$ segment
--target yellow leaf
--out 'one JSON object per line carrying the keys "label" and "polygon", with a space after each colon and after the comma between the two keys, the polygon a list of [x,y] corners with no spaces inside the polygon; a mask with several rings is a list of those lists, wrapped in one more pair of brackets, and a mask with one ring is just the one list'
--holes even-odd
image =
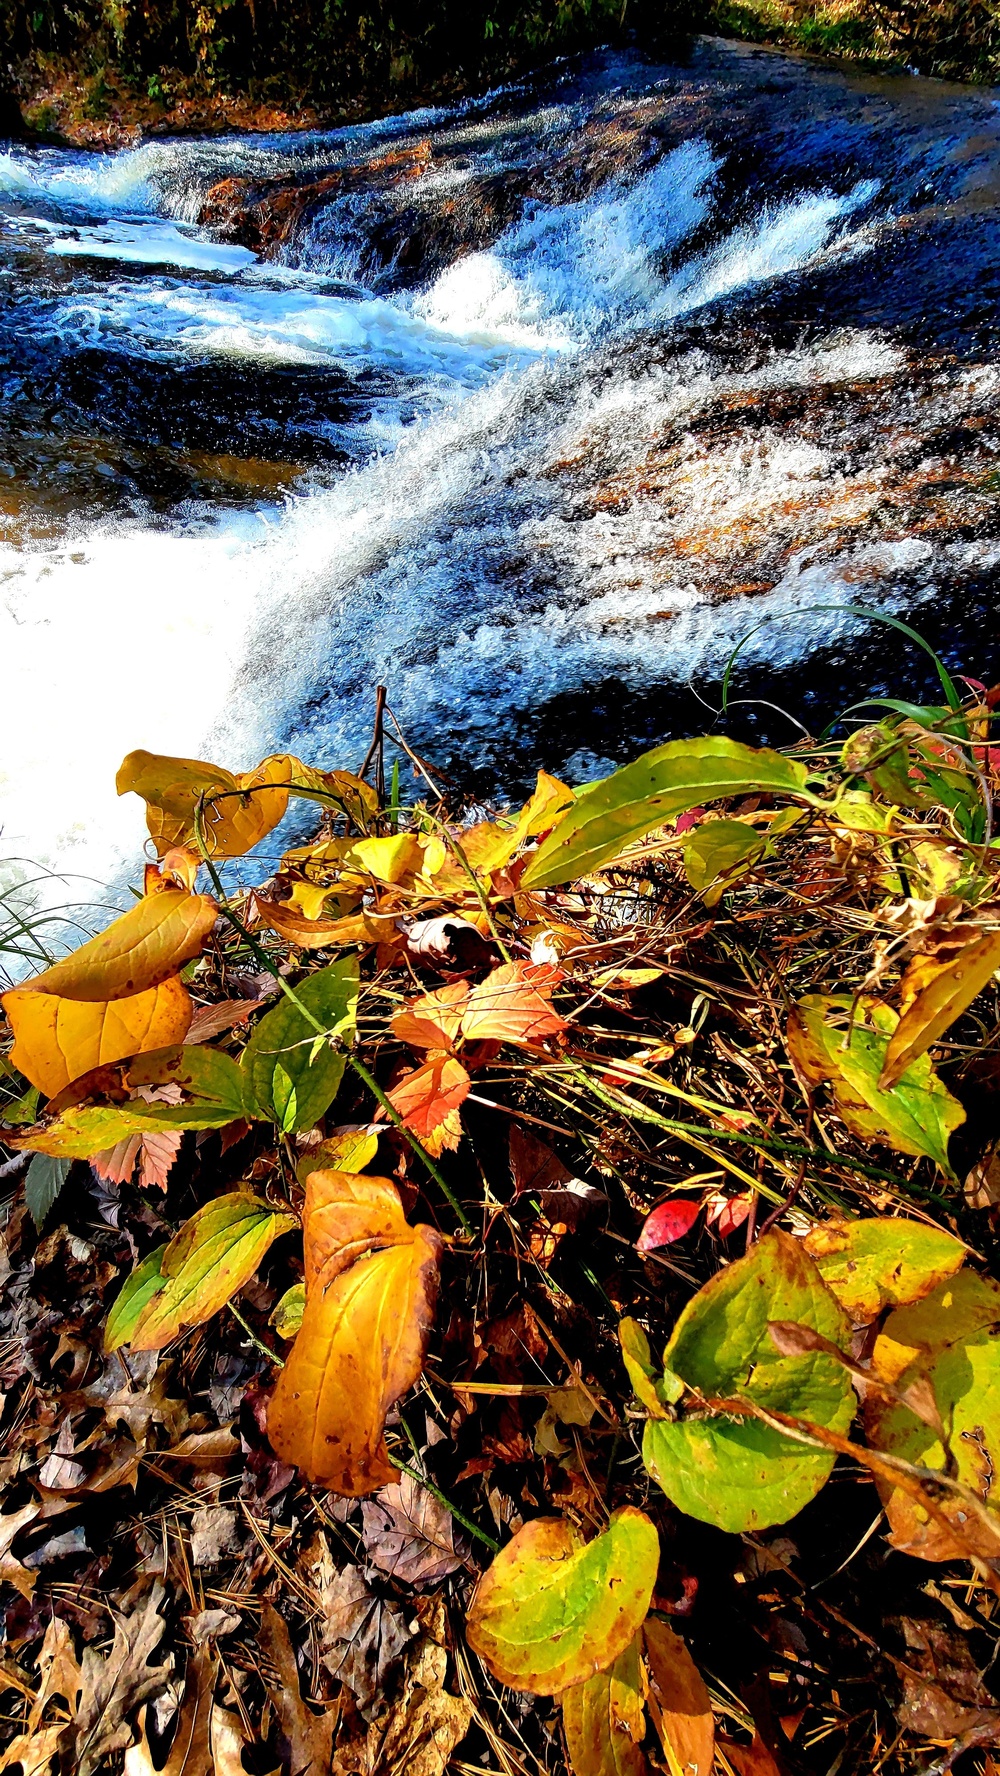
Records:
{"label": "yellow leaf", "polygon": [[354,845],[345,861],[356,869],[361,868],[378,880],[390,885],[398,885],[420,873],[424,856],[424,842],[421,836],[409,831],[384,837],[362,840]]}
{"label": "yellow leaf", "polygon": [[287,808],[288,788],[299,762],[288,755],[271,755],[252,771],[236,774],[206,762],[153,754],[139,749],[127,755],[115,779],[119,795],[134,791],[147,802],[147,826],[161,856],[174,845],[185,844],[196,838],[196,809],[203,796],[203,829],[207,848],[212,856],[222,858],[244,855],[281,821]]}
{"label": "yellow leaf", "polygon": [[3,996],[3,1005],[16,1037],[10,1057],[23,1074],[50,1098],[92,1069],[135,1054],[152,1051],[182,1042],[192,1020],[192,1003],[181,981],[175,976],[141,993],[103,1003],[84,1002],[36,991],[31,987],[14,989]]}
{"label": "yellow leaf", "polygon": [[569,1759],[574,1776],[650,1776],[650,1766],[641,1748],[646,1726],[643,1704],[643,1678],[639,1660],[640,1632],[612,1666],[565,1690],[560,1698]]}
{"label": "yellow leaf", "polygon": [[306,1301],[302,1327],[269,1405],[268,1436],[280,1459],[299,1466],[311,1480],[345,1496],[362,1496],[397,1478],[385,1447],[383,1431],[389,1409],[420,1375],[437,1291],[441,1238],[431,1227],[407,1225],[397,1191],[389,1180],[334,1172],[314,1172],[308,1177],[303,1221]]}
{"label": "yellow leaf", "polygon": [[176,974],[185,963],[200,954],[217,916],[216,904],[209,897],[189,894],[182,889],[166,889],[144,897],[103,932],[17,990],[36,992],[78,1001],[96,1002],[120,999],[146,991]]}
{"label": "yellow leaf", "polygon": [[972,1003],[1000,967],[1000,930],[984,934],[978,934],[948,961],[940,962],[929,956],[917,956],[909,965],[901,983],[904,1011],[888,1045],[879,1083],[882,1089],[890,1089],[912,1063],[928,1049]]}

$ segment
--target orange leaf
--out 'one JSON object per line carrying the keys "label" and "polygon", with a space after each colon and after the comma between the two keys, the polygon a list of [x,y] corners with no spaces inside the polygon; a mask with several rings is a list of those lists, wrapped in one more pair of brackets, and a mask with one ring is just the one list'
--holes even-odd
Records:
{"label": "orange leaf", "polygon": [[191,1000],[179,978],[175,976],[130,997],[99,1003],[86,1002],[36,991],[33,986],[16,988],[3,995],[3,1005],[16,1038],[10,1060],[37,1087],[51,1098],[91,1069],[140,1053],[152,1051],[182,1042],[192,1018]]}
{"label": "orange leaf", "polygon": [[214,857],[233,857],[245,854],[283,818],[288,802],[288,786],[298,763],[287,755],[271,755],[251,772],[233,773],[207,762],[157,755],[139,749],[127,755],[116,777],[117,793],[137,792],[147,803],[147,826],[161,856],[175,846],[189,842],[196,836],[196,809],[203,796],[203,829],[207,847]]}
{"label": "orange leaf", "polygon": [[143,898],[102,932],[61,961],[26,983],[17,992],[34,992],[93,1003],[134,996],[155,987],[177,973],[184,964],[200,954],[217,916],[216,904],[209,897],[190,894],[181,889],[164,889]]}
{"label": "orange leaf", "polygon": [[714,1721],[709,1693],[685,1643],[658,1617],[649,1615],[644,1626],[644,1645],[650,1680],[649,1707],[669,1763],[671,1755],[680,1769],[698,1776],[710,1776],[714,1760]]}
{"label": "orange leaf", "polygon": [[254,904],[260,919],[288,942],[302,949],[341,947],[361,943],[403,943],[403,937],[397,928],[395,917],[362,912],[331,919],[310,919],[292,903],[270,901],[260,896],[255,896]]}
{"label": "orange leaf", "polygon": [[469,997],[469,988],[465,982],[459,982],[444,987],[404,1006],[392,1019],[392,1032],[401,1040],[413,1047],[427,1049],[448,1049],[453,1046],[460,1032],[463,1013]]}
{"label": "orange leaf", "polygon": [[444,1054],[435,1054],[421,1067],[407,1076],[387,1095],[408,1129],[418,1137],[433,1155],[440,1152],[443,1146],[457,1148],[462,1133],[457,1111],[472,1086],[469,1075],[459,1061]]}
{"label": "orange leaf", "polygon": [[303,1218],[306,1301],[301,1330],[277,1384],[268,1412],[268,1436],[280,1459],[299,1466],[311,1480],[345,1496],[363,1496],[398,1478],[385,1446],[383,1433],[387,1412],[421,1373],[437,1289],[441,1238],[431,1227],[406,1225],[398,1195],[390,1180],[332,1172],[315,1172],[308,1177]]}
{"label": "orange leaf", "polygon": [[461,1034],[469,1041],[494,1040],[529,1046],[537,1044],[543,1037],[557,1033],[566,1027],[566,1021],[552,1007],[549,994],[562,978],[561,972],[551,965],[511,962],[495,970],[479,985],[471,990],[461,1022]]}
{"label": "orange leaf", "polygon": [[131,1180],[137,1159],[141,1160],[138,1184],[143,1188],[158,1187],[165,1190],[169,1174],[176,1159],[182,1140],[182,1132],[166,1130],[130,1135],[111,1148],[90,1156],[90,1164],[97,1176],[107,1182],[117,1184],[127,1183]]}

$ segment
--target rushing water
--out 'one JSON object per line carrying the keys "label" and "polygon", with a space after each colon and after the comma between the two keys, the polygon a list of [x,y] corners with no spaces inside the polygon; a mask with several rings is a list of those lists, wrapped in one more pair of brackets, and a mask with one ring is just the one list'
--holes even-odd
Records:
{"label": "rushing water", "polygon": [[[480,790],[517,789],[538,761],[578,777],[712,716],[685,686],[712,703],[728,650],[757,623],[740,690],[821,721],[863,692],[925,681],[892,635],[845,613],[859,603],[908,616],[978,678],[998,670],[1000,283],[1000,111],[992,93],[835,71],[763,50],[704,42],[683,68],[607,56],[476,103],[327,134],[150,142],[112,156],[13,146],[0,152],[0,604],[4,690],[3,853],[103,879],[142,843],[138,805],[113,799],[114,769],[135,745],[243,766],[284,745],[328,766],[357,763],[380,681],[411,742]],[[753,731],[785,741],[796,731],[766,708]]]}

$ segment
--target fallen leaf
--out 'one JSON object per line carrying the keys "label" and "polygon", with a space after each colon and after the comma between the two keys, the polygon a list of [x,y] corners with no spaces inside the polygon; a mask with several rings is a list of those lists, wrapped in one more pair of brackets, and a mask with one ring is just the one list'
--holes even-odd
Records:
{"label": "fallen leaf", "polygon": [[35,1521],[43,1508],[38,1501],[31,1501],[18,1510],[0,1516],[0,1581],[10,1584],[25,1598],[30,1598],[35,1582],[35,1574],[23,1565],[12,1553],[12,1544],[19,1532]]}
{"label": "fallen leaf", "polygon": [[74,1776],[95,1776],[110,1757],[130,1745],[133,1735],[131,1721],[141,1704],[164,1691],[170,1678],[170,1663],[153,1666],[150,1661],[162,1638],[166,1626],[158,1609],[165,1596],[163,1585],[156,1583],[146,1600],[138,1604],[130,1615],[115,1618],[113,1645],[104,1659],[93,1645],[85,1646],[81,1663],[81,1695],[75,1718],[75,1753]]}
{"label": "fallen leaf", "polygon": [[373,1500],[366,1500],[362,1507],[362,1537],[371,1564],[392,1577],[419,1588],[426,1588],[438,1583],[465,1563],[466,1555],[456,1544],[454,1519],[448,1510],[410,1474],[402,1473],[399,1480],[382,1489]]}
{"label": "fallen leaf", "polygon": [[332,1757],[333,1740],[339,1717],[339,1703],[317,1713],[302,1699],[296,1662],[287,1625],[272,1603],[266,1600],[261,1605],[260,1644],[267,1660],[276,1669],[277,1681],[267,1681],[268,1691],[283,1733],[290,1746],[292,1776],[328,1776]]}
{"label": "fallen leaf", "polygon": [[351,1566],[335,1571],[324,1543],[311,1571],[313,1585],[321,1600],[320,1630],[324,1664],[334,1680],[348,1685],[363,1712],[369,1712],[385,1687],[387,1678],[415,1633],[415,1624],[396,1606],[373,1595],[358,1568]]}
{"label": "fallen leaf", "polygon": [[637,1249],[641,1252],[651,1251],[680,1239],[691,1229],[700,1211],[700,1202],[688,1199],[670,1199],[660,1205],[647,1216],[636,1242]]}
{"label": "fallen leaf", "polygon": [[466,1624],[467,1642],[501,1683],[542,1695],[552,1695],[610,1666],[627,1647],[647,1613],[659,1562],[658,1536],[652,1523],[643,1513],[628,1506],[614,1515],[607,1529],[588,1543],[566,1518],[538,1518],[525,1525],[495,1559],[480,1580],[469,1607]]}
{"label": "fallen leaf", "polygon": [[217,917],[217,906],[211,898],[176,889],[144,897],[94,938],[13,992],[18,995],[39,993],[77,1002],[95,1003],[133,997],[157,986],[176,974],[185,963],[200,955]]}
{"label": "fallen leaf", "polygon": [[659,1617],[650,1615],[646,1620],[643,1631],[644,1654],[650,1677],[649,1709],[669,1765],[672,1757],[685,1776],[711,1776],[714,1762],[714,1721],[709,1693],[684,1641]]}
{"label": "fallen leaf", "polygon": [[303,1217],[306,1305],[301,1329],[277,1384],[268,1412],[268,1437],[277,1455],[332,1490],[352,1497],[370,1493],[396,1479],[382,1433],[389,1409],[420,1375],[437,1291],[441,1238],[431,1227],[407,1225],[397,1191],[389,1180],[334,1172],[314,1172],[308,1177]]}
{"label": "fallen leaf", "polygon": [[379,1130],[368,1125],[342,1125],[332,1130],[318,1145],[308,1149],[296,1167],[296,1179],[304,1187],[310,1171],[332,1170],[350,1173],[361,1173],[375,1156],[378,1146]]}
{"label": "fallen leaf", "polygon": [[190,1023],[191,1000],[179,978],[172,977],[149,989],[105,1003],[71,999],[22,986],[0,996],[16,1038],[11,1054],[15,1065],[50,1098],[90,1070],[140,1052],[159,1049],[182,1041]]}

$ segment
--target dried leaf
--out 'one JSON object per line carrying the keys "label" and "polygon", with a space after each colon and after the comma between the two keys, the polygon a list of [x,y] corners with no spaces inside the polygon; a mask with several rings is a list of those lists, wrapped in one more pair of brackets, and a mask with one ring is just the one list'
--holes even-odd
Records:
{"label": "dried leaf", "polygon": [[659,1562],[659,1545],[655,1527],[644,1514],[628,1506],[614,1515],[607,1530],[587,1543],[568,1519],[539,1518],[527,1523],[498,1555],[477,1586],[467,1616],[466,1631],[469,1644],[499,1681],[540,1695],[552,1695],[610,1666],[629,1645],[647,1612]]}
{"label": "dried leaf", "polygon": [[382,1489],[373,1501],[366,1500],[362,1507],[363,1539],[371,1564],[392,1577],[421,1589],[435,1585],[464,1564],[466,1556],[456,1544],[454,1519],[448,1510],[410,1474],[403,1473],[398,1481]]}
{"label": "dried leaf", "polygon": [[31,1501],[18,1510],[0,1515],[0,1581],[12,1585],[24,1598],[30,1598],[35,1582],[35,1574],[23,1565],[12,1552],[12,1545],[17,1535],[38,1517],[43,1507],[36,1501]]}
{"label": "dried leaf", "polygon": [[291,1776],[328,1776],[332,1759],[333,1738],[339,1718],[339,1703],[316,1714],[302,1698],[296,1661],[287,1625],[271,1602],[265,1600],[261,1607],[261,1645],[266,1657],[277,1673],[277,1682],[268,1682],[268,1691],[284,1735],[291,1746]]}
{"label": "dried leaf", "polygon": [[170,1676],[170,1664],[152,1666],[150,1660],[163,1636],[165,1624],[158,1610],[165,1594],[162,1585],[156,1584],[145,1602],[138,1604],[130,1615],[115,1620],[113,1644],[106,1659],[91,1645],[85,1647],[81,1664],[81,1696],[75,1719],[75,1753],[74,1776],[94,1776],[114,1753],[128,1746],[133,1736],[130,1721],[142,1703],[165,1690]]}
{"label": "dried leaf", "polygon": [[349,1686],[363,1712],[368,1712],[385,1689],[386,1681],[415,1632],[414,1624],[398,1608],[373,1595],[357,1567],[347,1566],[340,1572],[334,1571],[324,1544],[320,1557],[312,1572],[313,1583],[322,1601],[321,1631],[324,1663],[335,1680]]}
{"label": "dried leaf", "polygon": [[432,1228],[407,1225],[397,1191],[389,1180],[331,1172],[314,1172],[308,1177],[303,1218],[306,1300],[302,1327],[270,1402],[267,1434],[278,1457],[301,1468],[313,1480],[347,1496],[365,1495],[398,1478],[383,1441],[387,1411],[420,1374],[436,1296],[441,1238]]}

